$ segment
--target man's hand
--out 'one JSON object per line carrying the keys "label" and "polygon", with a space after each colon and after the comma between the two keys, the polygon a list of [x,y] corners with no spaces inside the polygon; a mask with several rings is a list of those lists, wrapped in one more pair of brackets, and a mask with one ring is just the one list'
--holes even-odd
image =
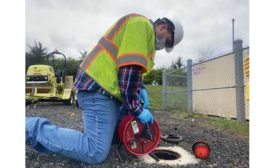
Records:
{"label": "man's hand", "polygon": [[154,120],[153,116],[149,110],[144,108],[143,111],[136,117],[139,119],[142,124],[151,123],[155,122],[154,121]]}
{"label": "man's hand", "polygon": [[143,88],[142,90],[141,88],[141,92],[138,98],[139,100],[143,99],[144,102],[143,107],[144,108],[148,109],[149,107],[149,99],[148,95],[147,90]]}

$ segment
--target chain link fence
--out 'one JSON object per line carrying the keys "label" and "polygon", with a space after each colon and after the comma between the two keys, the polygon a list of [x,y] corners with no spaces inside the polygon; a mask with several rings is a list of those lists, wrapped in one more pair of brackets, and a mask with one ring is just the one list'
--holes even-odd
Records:
{"label": "chain link fence", "polygon": [[191,59],[187,61],[187,67],[183,69],[171,72],[167,71],[163,71],[163,89],[162,93],[163,97],[163,109],[183,110],[213,116],[238,119],[240,121],[249,120],[249,97],[247,99],[249,83],[247,72],[247,61],[245,61],[249,55],[249,48],[243,48],[241,39],[234,41],[234,47],[233,52],[202,62],[193,64]]}
{"label": "chain link fence", "polygon": [[236,105],[236,90],[235,81],[234,54],[230,53],[219,57],[203,62],[192,65],[192,90],[193,104],[192,106],[193,112],[198,113],[209,115],[224,117],[232,118],[236,117],[236,113],[235,109]]}
{"label": "chain link fence", "polygon": [[163,95],[163,109],[170,110],[168,109],[187,110],[187,73],[186,68],[182,68],[184,69],[179,69],[175,70],[175,69],[168,70],[164,70],[163,73],[163,91],[162,89]]}

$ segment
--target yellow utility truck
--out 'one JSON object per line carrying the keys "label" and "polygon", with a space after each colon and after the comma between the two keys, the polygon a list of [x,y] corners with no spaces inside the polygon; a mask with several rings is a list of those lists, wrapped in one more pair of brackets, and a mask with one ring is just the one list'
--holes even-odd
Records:
{"label": "yellow utility truck", "polygon": [[[26,78],[26,94],[25,97],[27,106],[28,104],[40,101],[62,101],[66,105],[72,105],[74,101],[75,96],[75,92],[73,89],[73,76],[66,76],[66,56],[62,53],[56,50],[47,55],[47,61],[49,56],[53,56],[58,54],[64,56],[64,70],[59,70],[61,69],[54,70],[52,66],[48,65],[33,65],[29,66],[27,71]],[[48,63],[49,65],[49,60]]]}

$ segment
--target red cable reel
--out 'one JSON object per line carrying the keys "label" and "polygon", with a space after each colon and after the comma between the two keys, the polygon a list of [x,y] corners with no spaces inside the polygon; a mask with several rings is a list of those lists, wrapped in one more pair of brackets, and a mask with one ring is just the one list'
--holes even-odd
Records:
{"label": "red cable reel", "polygon": [[118,131],[120,140],[121,140],[127,150],[132,154],[138,156],[142,156],[150,153],[155,150],[160,140],[160,130],[158,122],[155,119],[153,124],[143,124],[137,119],[133,116],[129,114],[127,116],[123,118],[119,125]]}

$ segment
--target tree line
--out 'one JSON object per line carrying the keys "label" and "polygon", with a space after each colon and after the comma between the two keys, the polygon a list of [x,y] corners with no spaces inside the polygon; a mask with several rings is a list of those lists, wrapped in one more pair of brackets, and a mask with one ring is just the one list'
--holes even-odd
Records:
{"label": "tree line", "polygon": [[[47,57],[50,52],[48,48],[43,46],[41,42],[37,42],[35,41],[33,45],[28,45],[28,51],[26,51],[25,56],[25,69],[27,73],[27,68],[31,65],[42,64],[51,65],[54,69],[55,70],[60,69],[64,69],[64,59],[63,57],[59,58],[51,56]],[[153,69],[143,80],[144,84],[149,84],[156,83],[160,85],[162,85],[162,71],[165,70],[171,71],[172,70],[179,70],[184,68],[184,65],[181,57],[179,56],[176,61],[172,61],[172,64],[167,68],[161,68]],[[75,77],[76,74],[79,66],[85,57],[87,53],[87,51],[83,50],[85,51],[79,51],[80,56],[77,58],[68,57],[67,60],[66,73],[67,75],[71,75]],[[184,75],[181,70],[180,72],[174,72],[179,75]],[[170,82],[175,83],[179,81],[175,81],[171,80]]]}

